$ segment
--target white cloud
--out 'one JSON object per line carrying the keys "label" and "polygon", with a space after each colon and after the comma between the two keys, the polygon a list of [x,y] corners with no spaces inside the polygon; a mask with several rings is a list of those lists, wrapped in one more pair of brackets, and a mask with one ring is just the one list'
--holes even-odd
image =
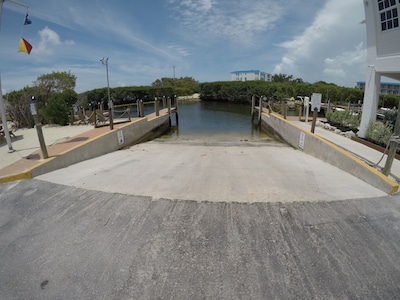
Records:
{"label": "white cloud", "polygon": [[190,55],[190,52],[184,47],[177,45],[170,45],[168,46],[167,47],[167,48],[175,52],[180,54],[181,56],[185,57]]}
{"label": "white cloud", "polygon": [[75,45],[75,41],[71,40],[66,40],[65,43],[67,45],[71,45],[69,46]]}
{"label": "white cloud", "polygon": [[350,86],[354,86],[356,81],[364,78],[363,70],[363,66],[366,56],[364,47],[365,43],[365,25],[359,25],[360,21],[364,19],[364,14],[363,5],[357,0],[329,0],[314,19],[311,25],[304,30],[302,34],[279,45],[285,50],[282,56],[281,62],[275,66],[274,73],[280,73],[291,74],[306,81],[314,82],[320,80],[334,82],[340,85]]}
{"label": "white cloud", "polygon": [[278,3],[274,1],[254,0],[250,5],[248,0],[243,0],[237,1],[233,4],[230,0],[222,0],[218,2],[209,0],[198,1],[188,0],[171,0],[170,2],[173,6],[175,16],[182,25],[182,28],[192,36],[195,32],[197,38],[202,36],[207,38],[228,39],[232,39],[245,45],[249,43],[256,34],[264,32],[274,27],[275,23],[281,16],[283,12]]}
{"label": "white cloud", "polygon": [[180,5],[187,8],[188,10],[186,11],[206,12],[212,9],[214,4],[214,1],[210,0],[197,0],[199,1],[187,0],[178,1],[174,0],[176,1],[169,1],[172,3],[180,2]]}
{"label": "white cloud", "polygon": [[355,49],[351,51],[346,51],[337,55],[336,57],[332,58],[325,58],[323,72],[327,77],[332,78],[341,78],[345,79],[348,75],[349,77],[348,70],[356,71],[354,69],[360,68],[360,66],[365,66],[366,58],[366,50],[362,42],[353,48]]}
{"label": "white cloud", "polygon": [[39,31],[39,36],[40,40],[38,45],[36,49],[35,50],[36,54],[40,55],[40,56],[53,54],[53,47],[55,46],[59,46],[63,44],[68,45],[74,45],[74,41],[70,40],[63,42],[61,40],[60,36],[54,31],[46,26],[45,28]]}

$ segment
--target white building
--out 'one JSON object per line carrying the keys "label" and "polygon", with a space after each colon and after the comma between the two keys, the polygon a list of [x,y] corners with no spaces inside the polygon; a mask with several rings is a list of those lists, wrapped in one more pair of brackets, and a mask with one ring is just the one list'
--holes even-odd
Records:
{"label": "white building", "polygon": [[[382,82],[380,84],[380,94],[393,95],[400,95],[400,83]],[[358,81],[357,84],[356,88],[361,90],[365,90],[366,83],[364,82],[366,81]]]}
{"label": "white building", "polygon": [[362,117],[360,127],[359,136],[364,137],[368,123],[372,120],[376,120],[379,96],[381,89],[380,83],[382,76],[396,80],[400,80],[400,26],[399,21],[400,5],[397,0],[363,0],[366,20],[365,19],[367,35],[367,63],[368,67],[366,79]]}
{"label": "white building", "polygon": [[262,72],[259,70],[245,70],[241,71],[235,71],[231,72],[231,80],[234,81],[247,81],[252,80],[271,81],[272,79],[272,75],[268,73],[264,72]]}

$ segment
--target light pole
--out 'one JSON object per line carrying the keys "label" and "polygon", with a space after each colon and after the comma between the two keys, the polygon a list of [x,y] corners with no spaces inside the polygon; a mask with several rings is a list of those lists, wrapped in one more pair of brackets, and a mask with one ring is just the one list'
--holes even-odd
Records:
{"label": "light pole", "polygon": [[109,114],[110,125],[110,129],[113,130],[113,104],[111,100],[110,94],[109,81],[108,64],[108,58],[109,57],[105,58],[104,57],[99,60],[103,63],[102,64],[106,66],[107,85],[108,100]]}

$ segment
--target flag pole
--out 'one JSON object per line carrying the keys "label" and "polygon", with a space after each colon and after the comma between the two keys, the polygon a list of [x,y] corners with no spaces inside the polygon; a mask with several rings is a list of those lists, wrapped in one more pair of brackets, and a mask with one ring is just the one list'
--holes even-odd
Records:
{"label": "flag pole", "polygon": [[[8,147],[8,153],[11,153],[15,151],[12,146],[11,141],[10,135],[7,124],[7,120],[5,110],[4,100],[3,97],[1,83],[1,73],[0,75],[0,107],[1,113],[2,123],[4,134],[5,135]],[[6,0],[0,0],[0,29],[1,27],[1,20],[2,16],[3,4]]]}
{"label": "flag pole", "polygon": [[22,7],[28,8],[30,7],[22,3],[12,0],[4,0],[1,2],[5,2],[5,1],[13,3],[17,5],[24,6]]}
{"label": "flag pole", "polygon": [[[4,100],[3,97],[1,85],[1,72],[0,75],[0,107],[2,123],[4,134],[7,142],[8,148],[8,153],[11,153],[15,151],[12,146],[11,141],[10,135],[7,124],[7,120],[5,110]],[[28,6],[22,3],[18,2],[14,0],[0,0],[0,30],[1,28],[1,23],[3,6],[4,2],[8,1],[9,2],[25,7],[25,8],[29,8]]]}

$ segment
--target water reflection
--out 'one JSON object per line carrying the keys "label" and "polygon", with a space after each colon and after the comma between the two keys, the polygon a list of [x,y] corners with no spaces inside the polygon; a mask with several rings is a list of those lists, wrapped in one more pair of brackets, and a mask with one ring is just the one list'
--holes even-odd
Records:
{"label": "water reflection", "polygon": [[274,138],[261,131],[256,120],[251,121],[251,106],[231,103],[209,102],[185,102],[179,104],[178,110],[179,122],[179,126],[175,126],[175,115],[171,116],[173,126],[170,131],[162,137],[163,139],[182,140],[195,140],[218,141],[239,141],[276,142]]}

